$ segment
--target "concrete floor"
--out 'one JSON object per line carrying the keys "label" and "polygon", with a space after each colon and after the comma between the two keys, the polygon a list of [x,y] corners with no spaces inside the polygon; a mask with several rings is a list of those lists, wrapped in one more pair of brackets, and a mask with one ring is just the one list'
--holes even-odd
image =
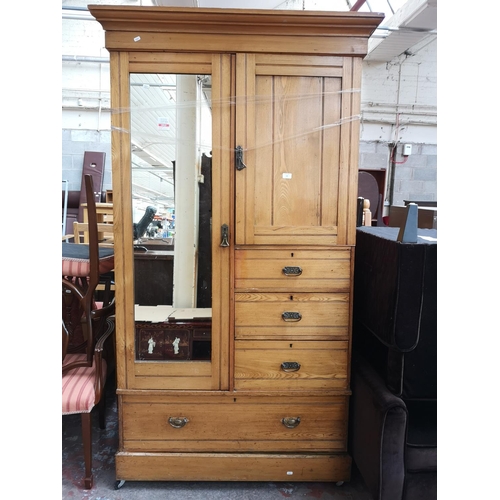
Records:
{"label": "concrete floor", "polygon": [[372,500],[357,470],[353,467],[351,481],[338,486],[334,483],[288,483],[266,482],[157,482],[127,481],[120,488],[116,488],[114,457],[118,443],[118,426],[114,388],[111,383],[107,391],[106,430],[98,429],[97,414],[93,414],[93,456],[94,486],[92,490],[83,490],[84,465],[81,438],[81,424],[80,415],[68,415],[62,417],[62,499],[85,500],[153,500],[158,499],[181,500],[267,500],[282,499],[361,500]]}

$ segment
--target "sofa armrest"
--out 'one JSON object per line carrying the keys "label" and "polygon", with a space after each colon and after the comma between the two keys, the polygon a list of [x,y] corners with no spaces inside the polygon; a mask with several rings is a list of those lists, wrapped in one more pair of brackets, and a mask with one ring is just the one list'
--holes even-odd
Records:
{"label": "sofa armrest", "polygon": [[403,494],[405,475],[405,448],[408,418],[406,405],[403,400],[393,394],[388,390],[379,374],[370,366],[366,360],[357,353],[353,353],[351,385],[352,389],[350,416],[350,451],[358,469],[368,489],[375,500],[399,500],[403,498]]}

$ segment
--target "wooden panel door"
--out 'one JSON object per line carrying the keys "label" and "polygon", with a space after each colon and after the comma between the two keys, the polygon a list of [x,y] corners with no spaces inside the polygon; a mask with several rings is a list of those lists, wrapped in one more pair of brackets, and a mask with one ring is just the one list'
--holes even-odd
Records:
{"label": "wooden panel door", "polygon": [[[359,131],[359,92],[361,63],[345,57],[313,56],[306,58],[292,55],[238,54],[236,72],[236,145],[242,147],[244,168],[236,172],[236,244],[303,244],[322,245],[353,244],[354,240],[349,235],[349,226],[355,227],[355,201],[357,194],[357,177],[350,172],[357,173],[357,135]],[[351,142],[356,145],[354,152],[350,146]]]}
{"label": "wooden panel door", "polygon": [[[113,142],[113,185],[114,207],[117,348],[117,380],[119,389],[170,390],[227,390],[229,386],[229,304],[230,300],[229,273],[230,248],[220,247],[220,227],[231,222],[230,206],[232,197],[230,188],[231,162],[230,106],[231,84],[231,57],[226,54],[186,54],[142,52],[115,52],[111,51],[112,105],[114,109],[125,111],[112,114]],[[136,353],[137,318],[134,313],[134,253],[132,227],[132,141],[137,136],[133,121],[134,113],[154,111],[150,123],[157,124],[156,117],[166,110],[160,107],[136,104],[132,97],[131,89],[138,77],[157,74],[186,76],[208,75],[212,82],[210,122],[211,130],[212,170],[211,179],[213,205],[211,215],[214,230],[211,245],[212,290],[211,305],[211,344],[210,355],[194,360],[190,358],[170,360],[152,356],[147,360]],[[172,139],[153,136],[152,141],[173,143]],[[157,297],[156,305],[172,305],[163,298]],[[166,280],[166,276],[156,275],[155,280]],[[189,106],[181,103],[176,109]],[[154,341],[156,351],[161,347]],[[145,275],[139,275],[139,279],[145,279]]]}

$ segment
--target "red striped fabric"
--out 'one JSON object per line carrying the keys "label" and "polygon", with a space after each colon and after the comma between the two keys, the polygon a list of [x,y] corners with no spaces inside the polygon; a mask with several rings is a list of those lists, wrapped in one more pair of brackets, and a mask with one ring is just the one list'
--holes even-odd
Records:
{"label": "red striped fabric", "polygon": [[[90,259],[81,259],[65,257],[63,255],[62,262],[62,276],[72,276],[81,277],[88,276],[90,272]],[[110,256],[99,259],[99,271],[101,275],[114,269],[114,255],[110,255]]]}
{"label": "red striped fabric", "polygon": [[[95,362],[92,367],[80,367],[63,373],[62,378],[62,414],[89,413],[95,405]],[[67,354],[64,360],[63,366],[79,359],[85,359],[86,354]],[[106,374],[106,362],[102,359],[103,375],[105,379]]]}

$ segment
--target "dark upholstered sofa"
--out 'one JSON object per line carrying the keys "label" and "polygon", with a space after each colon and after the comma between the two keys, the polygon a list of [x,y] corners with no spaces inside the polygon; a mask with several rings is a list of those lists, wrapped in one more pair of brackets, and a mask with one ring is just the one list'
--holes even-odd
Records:
{"label": "dark upholstered sofa", "polygon": [[437,498],[437,263],[437,231],[432,229],[417,229],[417,243],[401,243],[397,241],[399,229],[387,227],[362,227],[357,229],[354,283],[352,390],[350,414],[350,452],[374,500],[432,500]]}

